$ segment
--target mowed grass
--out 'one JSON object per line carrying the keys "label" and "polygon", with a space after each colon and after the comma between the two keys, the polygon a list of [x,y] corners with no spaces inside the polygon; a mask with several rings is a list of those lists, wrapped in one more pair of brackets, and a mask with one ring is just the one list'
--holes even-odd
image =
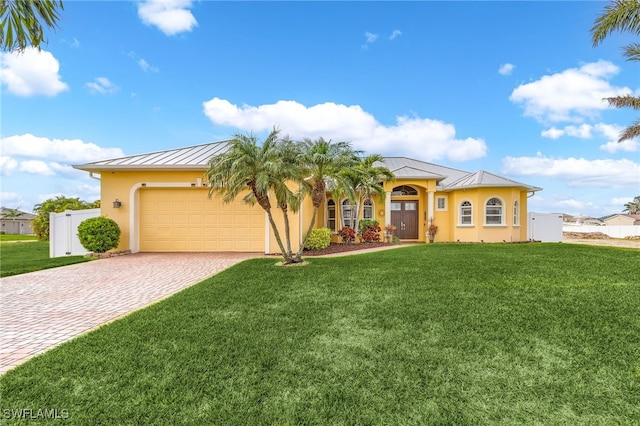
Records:
{"label": "mowed grass", "polygon": [[339,258],[311,259],[305,267],[276,267],[274,258],[248,260],[170,298],[56,348],[6,373],[0,378],[1,410],[26,408],[67,410],[69,424],[214,424],[289,425],[560,424],[639,424],[640,416],[640,254],[637,250],[557,244],[430,244]]}
{"label": "mowed grass", "polygon": [[0,242],[9,241],[36,241],[37,237],[33,235],[13,234],[0,234]]}
{"label": "mowed grass", "polygon": [[49,242],[45,241],[24,241],[20,242],[2,242],[0,245],[0,277],[4,277],[77,263],[90,260],[82,256],[69,256],[54,258],[49,258]]}

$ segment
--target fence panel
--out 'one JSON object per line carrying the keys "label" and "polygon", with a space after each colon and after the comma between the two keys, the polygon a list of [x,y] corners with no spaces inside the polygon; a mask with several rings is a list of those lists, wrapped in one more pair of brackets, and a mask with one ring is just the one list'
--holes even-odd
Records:
{"label": "fence panel", "polygon": [[50,257],[58,257],[74,255],[83,255],[89,252],[83,247],[78,238],[77,233],[78,225],[83,221],[89,218],[100,216],[100,209],[89,209],[85,210],[69,210],[59,213],[50,213]]}

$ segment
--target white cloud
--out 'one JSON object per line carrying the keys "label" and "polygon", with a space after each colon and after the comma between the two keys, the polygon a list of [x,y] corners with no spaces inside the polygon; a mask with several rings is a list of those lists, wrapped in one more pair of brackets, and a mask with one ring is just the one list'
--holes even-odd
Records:
{"label": "white cloud", "polygon": [[372,43],[376,41],[378,37],[378,35],[370,32],[365,32],[366,43]]}
{"label": "white cloud", "polygon": [[622,142],[618,142],[617,140],[610,141],[600,146],[601,150],[613,153],[620,151],[627,152],[640,152],[640,142],[636,139],[632,140],[626,140]]}
{"label": "white cloud", "polygon": [[446,158],[455,161],[464,161],[486,156],[487,146],[482,139],[475,138],[457,139],[454,125],[437,120],[415,117],[397,117],[396,125],[386,126],[380,123],[370,114],[357,105],[348,106],[329,102],[308,107],[294,101],[279,101],[275,103],[258,106],[243,105],[239,107],[224,99],[214,98],[203,103],[204,113],[214,124],[233,127],[249,132],[268,131],[275,126],[295,138],[316,138],[321,136],[327,139],[351,141],[355,148],[391,156],[405,155],[428,161]]}
{"label": "white cloud", "polygon": [[389,38],[391,40],[393,40],[401,35],[402,35],[402,33],[401,31],[396,29],[395,31],[394,29]]}
{"label": "white cloud", "polygon": [[14,95],[26,97],[38,95],[54,96],[68,89],[68,85],[61,81],[61,77],[59,74],[59,62],[51,53],[44,50],[39,51],[35,48],[27,48],[23,53],[13,52],[0,54],[0,79],[2,84],[6,85],[8,91]]}
{"label": "white cloud", "polygon": [[583,158],[556,158],[546,157],[539,153],[534,157],[507,157],[503,159],[502,173],[518,176],[532,176],[549,177],[565,181],[568,186],[579,187],[603,187],[610,188],[637,185],[640,174],[640,163],[634,162],[628,159],[613,160],[609,159],[588,160]]}
{"label": "white cloud", "polygon": [[500,65],[499,70],[498,69],[499,74],[506,76],[511,75],[512,72],[515,67],[513,64],[508,63]]}
{"label": "white cloud", "polygon": [[92,82],[86,83],[86,87],[90,90],[91,93],[108,94],[114,93],[119,90],[119,87],[113,83],[106,77],[98,77]]}
{"label": "white cloud", "polygon": [[28,160],[20,162],[19,171],[25,173],[41,175],[48,176],[55,175],[55,172],[48,166],[46,162],[39,160]]}
{"label": "white cloud", "polygon": [[619,143],[618,139],[623,128],[619,126],[603,123],[598,123],[594,125],[586,124],[582,124],[578,126],[570,125],[563,128],[558,128],[554,126],[541,132],[541,135],[546,138],[557,139],[563,136],[569,136],[584,139],[590,139],[600,137],[607,139],[609,141],[599,146],[601,150],[613,153],[620,151],[627,152],[636,152],[640,151],[640,142],[636,139],[623,141]]}
{"label": "white cloud", "polygon": [[190,10],[192,6],[192,0],[147,0],[138,4],[138,15],[145,24],[157,26],[165,35],[171,36],[183,32],[191,31],[193,27],[197,26],[197,22]]}
{"label": "white cloud", "polygon": [[143,71],[147,72],[147,71],[156,73],[159,72],[159,68],[150,65],[146,60],[141,58],[142,59],[137,60],[137,63]]}
{"label": "white cloud", "polygon": [[[3,207],[15,206],[19,206],[24,205],[24,201],[20,193],[12,192],[0,192],[0,205]],[[19,209],[23,211],[27,211],[27,209],[19,208]],[[9,207],[12,208],[16,208],[18,207]]]}
{"label": "white cloud", "polygon": [[82,163],[101,160],[107,158],[115,158],[125,156],[120,148],[102,148],[93,143],[87,143],[77,139],[51,139],[43,137],[38,137],[31,134],[24,134],[11,136],[0,139],[0,145],[4,155],[16,157],[37,158],[42,158],[50,161],[71,164]]}
{"label": "white cloud", "polygon": [[18,166],[18,162],[14,159],[8,156],[0,156],[0,175],[8,176],[14,173]]}
{"label": "white cloud", "polygon": [[523,105],[525,116],[531,116],[541,122],[582,122],[585,118],[597,116],[600,111],[608,108],[608,104],[602,98],[629,94],[633,91],[627,87],[616,87],[611,85],[609,80],[620,71],[618,67],[607,61],[601,60],[597,62],[584,64],[579,68],[572,68],[555,74],[543,76],[539,80],[521,85],[514,89],[509,99],[515,103]]}

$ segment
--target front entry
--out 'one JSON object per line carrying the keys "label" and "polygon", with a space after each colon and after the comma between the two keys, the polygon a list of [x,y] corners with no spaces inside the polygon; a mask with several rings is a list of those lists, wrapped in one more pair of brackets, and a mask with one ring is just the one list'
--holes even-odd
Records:
{"label": "front entry", "polygon": [[418,201],[391,201],[391,223],[396,226],[395,235],[400,239],[418,239]]}

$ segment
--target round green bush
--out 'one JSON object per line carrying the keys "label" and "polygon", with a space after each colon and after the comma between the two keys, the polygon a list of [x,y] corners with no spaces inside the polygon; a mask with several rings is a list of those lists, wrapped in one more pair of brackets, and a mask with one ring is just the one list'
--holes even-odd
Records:
{"label": "round green bush", "polygon": [[311,250],[321,250],[326,248],[330,246],[331,240],[331,231],[327,228],[314,228],[311,233],[305,244],[305,248]]}
{"label": "round green bush", "polygon": [[104,216],[86,219],[78,225],[78,235],[80,242],[84,248],[91,252],[98,253],[103,253],[118,246],[121,231],[117,223],[113,220]]}

